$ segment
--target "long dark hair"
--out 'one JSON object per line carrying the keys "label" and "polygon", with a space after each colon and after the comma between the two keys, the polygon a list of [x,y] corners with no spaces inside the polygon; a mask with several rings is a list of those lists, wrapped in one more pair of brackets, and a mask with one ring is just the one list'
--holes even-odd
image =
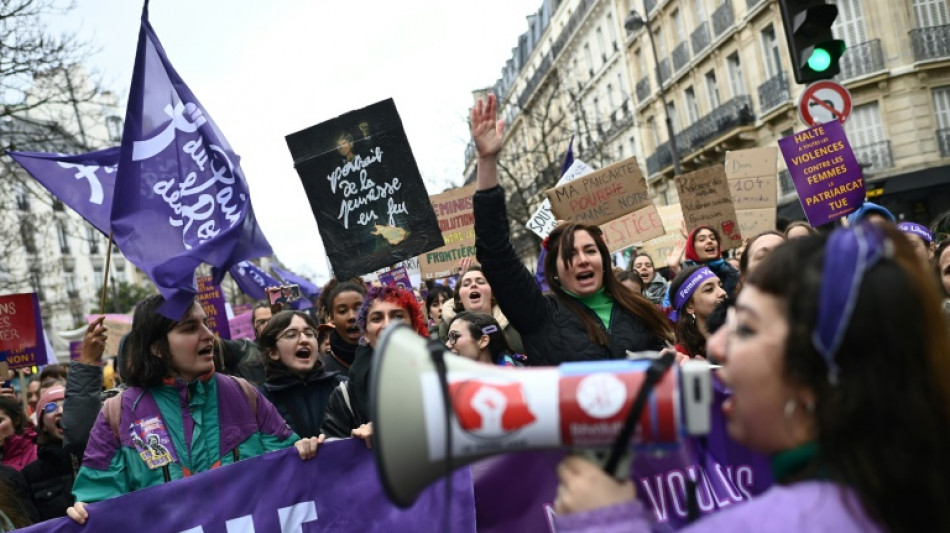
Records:
{"label": "long dark hair", "polygon": [[940,269],[940,259],[945,250],[950,246],[950,239],[946,239],[939,244],[936,248],[933,261],[934,270],[940,293],[944,295],[943,298],[950,298],[950,294],[943,284],[942,277],[942,273]]}
{"label": "long dark hair", "polygon": [[[460,298],[460,291],[462,287],[462,280],[467,273],[475,271],[484,274],[481,265],[477,264],[473,264],[464,271],[459,273],[457,282],[452,294],[453,300],[453,309],[456,313],[465,311]],[[492,294],[491,304],[492,310],[496,305],[496,301],[493,292]]]}
{"label": "long dark hair", "polygon": [[814,414],[820,465],[826,467],[832,479],[856,492],[866,513],[890,531],[948,531],[950,523],[945,507],[950,500],[950,485],[945,477],[950,468],[950,338],[931,281],[909,243],[892,227],[882,228],[894,249],[893,258],[884,258],[865,273],[851,319],[835,359],[840,369],[837,386],[828,383],[829,368],[811,341],[819,314],[826,236],[816,236],[794,239],[777,249],[748,277],[747,284],[782,300],[789,327],[783,368],[788,382],[812,389],[816,398]]}
{"label": "long dark hair", "polygon": [[[483,335],[489,335],[489,343],[487,347],[490,353],[492,363],[496,363],[499,356],[512,353],[510,346],[499,324],[492,316],[487,314],[468,311],[462,311],[455,315],[448,324],[449,328],[455,322],[460,320],[466,323],[470,334],[476,341]],[[495,326],[495,331],[485,334],[484,329],[490,326]]]}
{"label": "long dark hair", "polygon": [[559,259],[566,268],[573,263],[574,239],[575,232],[581,230],[588,232],[594,240],[601,257],[605,292],[626,311],[640,319],[651,333],[663,340],[673,341],[673,331],[667,318],[643,294],[638,294],[621,284],[612,270],[610,256],[599,226],[570,223],[559,224],[548,236],[548,253],[545,258],[544,266],[546,281],[557,299],[569,309],[583,324],[590,339],[599,346],[607,346],[607,335],[600,327],[599,323],[586,312],[580,303],[563,291],[561,282],[557,277],[557,262]]}
{"label": "long dark hair", "polygon": [[13,487],[8,482],[0,480],[0,509],[7,517],[16,529],[27,527],[32,523],[26,510],[23,506]]}
{"label": "long dark hair", "polygon": [[[290,325],[294,317],[301,317],[315,333],[318,325],[308,313],[294,310],[286,310],[276,314],[269,320],[259,336],[257,342],[260,355],[263,361],[266,379],[268,381],[289,375],[292,373],[279,358],[276,360],[270,357],[270,353],[277,350],[277,343],[279,334]],[[319,357],[310,373],[320,373],[323,369],[323,362]]]}
{"label": "long dark hair", "polygon": [[[182,319],[190,313],[194,304],[194,299],[178,320],[172,320],[159,313],[158,308],[166,301],[159,293],[145,299],[136,305],[133,317],[133,325],[126,344],[127,368],[125,379],[130,386],[141,387],[149,387],[161,385],[163,379],[172,374],[171,356],[167,335]],[[159,356],[153,355],[153,345]]]}
{"label": "long dark hair", "polygon": [[[22,434],[28,423],[28,419],[23,409],[23,406],[13,398],[8,396],[0,396],[0,410],[10,418],[15,434]],[[41,410],[41,405],[36,407]]]}
{"label": "long dark hair", "polygon": [[[693,316],[683,311],[679,311],[675,327],[676,340],[678,344],[685,346],[689,353],[689,355],[706,357],[706,339],[700,330],[696,320]],[[705,266],[701,265],[694,265],[683,269],[671,282],[669,294],[674,296],[688,277]]]}

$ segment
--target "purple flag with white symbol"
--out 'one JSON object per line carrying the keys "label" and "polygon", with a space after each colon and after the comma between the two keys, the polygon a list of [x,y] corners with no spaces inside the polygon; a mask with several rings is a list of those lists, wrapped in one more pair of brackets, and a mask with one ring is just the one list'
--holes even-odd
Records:
{"label": "purple flag with white symbol", "polygon": [[309,298],[318,297],[321,291],[320,287],[310,281],[289,271],[271,265],[271,269],[282,278],[285,282],[298,285],[302,292]]}
{"label": "purple flag with white symbol", "polygon": [[272,251],[254,217],[247,185],[236,154],[200,103],[173,68],[149,23],[146,3],[143,12],[111,215],[112,227],[117,244],[127,258],[148,274],[167,301],[158,311],[173,319],[179,319],[196,294],[194,271],[202,263],[210,263],[215,284],[219,284],[228,269],[243,260],[269,255]]}
{"label": "purple flag with white symbol", "polygon": [[74,210],[103,234],[109,235],[109,222],[112,205],[120,147],[114,147],[94,152],[74,155],[33,152],[9,152],[10,156],[25,169],[45,188],[55,197]]}
{"label": "purple flag with white symbol", "polygon": [[281,282],[271,277],[261,269],[249,261],[243,261],[230,268],[229,272],[242,292],[254,299],[259,300],[268,300],[266,288],[282,286]]}

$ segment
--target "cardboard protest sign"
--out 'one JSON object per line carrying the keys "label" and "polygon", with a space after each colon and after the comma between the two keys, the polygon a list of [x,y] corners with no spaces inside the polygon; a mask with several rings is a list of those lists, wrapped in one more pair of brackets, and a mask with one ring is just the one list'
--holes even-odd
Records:
{"label": "cardboard protest sign", "polygon": [[767,231],[776,229],[776,208],[751,209],[737,210],[736,213],[741,234],[746,238],[750,238]]}
{"label": "cardboard protest sign", "polygon": [[212,276],[197,277],[198,293],[198,301],[207,315],[209,328],[219,337],[225,339],[231,339],[230,329],[225,304],[225,299],[220,286],[212,284]]}
{"label": "cardboard protest sign", "polygon": [[[551,210],[551,204],[549,199],[545,198],[541,204],[526,224],[526,227],[543,239],[547,237],[556,225],[557,219]],[[558,185],[561,185],[577,178],[594,172],[595,170],[579,159],[574,159],[573,163],[558,181]]]}
{"label": "cardboard protest sign", "polygon": [[777,173],[776,169],[777,155],[777,149],[773,147],[767,147],[726,152],[725,169],[735,209],[737,210],[773,207],[777,206]]}
{"label": "cardboard protest sign", "polygon": [[831,121],[779,140],[779,145],[809,224],[817,227],[836,220],[856,210],[864,202],[866,190],[862,171],[853,153],[843,128],[839,121]]}
{"label": "cardboard protest sign", "polygon": [[25,293],[0,296],[0,352],[37,347],[37,328],[38,324],[35,320],[35,314],[36,298],[34,293]]}
{"label": "cardboard protest sign", "polygon": [[286,140],[318,226],[333,272],[338,279],[349,279],[445,245],[441,232],[394,103],[388,99],[287,136]]}
{"label": "cardboard protest sign", "polygon": [[683,249],[686,241],[680,232],[683,221],[683,214],[680,204],[656,207],[664,229],[664,235],[646,241],[638,247],[637,252],[650,254],[654,262],[654,266],[658,268],[666,265],[666,258],[672,251]]}
{"label": "cardboard protest sign", "polygon": [[[104,353],[104,357],[113,356],[117,356],[119,343],[122,337],[131,331],[132,315],[116,314],[106,314],[103,324],[106,328],[108,333]],[[86,318],[87,323],[92,323],[101,315],[87,315]]]}
{"label": "cardboard protest sign", "polygon": [[606,223],[601,226],[608,249],[612,253],[664,234],[665,230],[660,216],[656,206],[652,204],[637,211]]}
{"label": "cardboard protest sign", "polygon": [[645,181],[635,157],[632,157],[548,190],[546,194],[551,203],[551,209],[557,219],[579,223],[600,225],[625,215],[647,207],[652,203]]}
{"label": "cardboard protest sign", "polygon": [[432,208],[438,218],[438,222],[445,245],[419,256],[419,264],[423,280],[449,276],[457,273],[459,260],[464,255],[474,256],[475,237],[472,198],[475,192],[475,183],[464,187],[450,190],[430,197]]}
{"label": "cardboard protest sign", "polygon": [[722,238],[721,249],[728,250],[742,246],[742,237],[727,180],[724,167],[718,165],[676,177],[675,182],[680,199],[680,203],[687,228],[690,232],[698,226],[710,226],[716,229]]}

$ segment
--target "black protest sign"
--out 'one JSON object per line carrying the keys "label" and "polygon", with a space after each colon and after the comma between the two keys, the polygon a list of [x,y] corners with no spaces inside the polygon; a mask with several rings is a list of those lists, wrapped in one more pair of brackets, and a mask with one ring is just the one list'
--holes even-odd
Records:
{"label": "black protest sign", "polygon": [[413,257],[444,245],[441,231],[393,101],[389,99],[345,114],[285,137],[307,195],[335,276],[339,279],[349,279]]}

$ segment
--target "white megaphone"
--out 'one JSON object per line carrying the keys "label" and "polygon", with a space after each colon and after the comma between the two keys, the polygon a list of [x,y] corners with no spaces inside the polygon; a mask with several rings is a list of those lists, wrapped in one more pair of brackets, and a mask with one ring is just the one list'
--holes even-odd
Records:
{"label": "white megaphone", "polygon": [[[424,339],[408,326],[400,323],[387,327],[378,341],[370,376],[370,415],[373,422],[373,449],[381,482],[391,502],[407,508],[427,486],[447,473],[446,420],[451,419],[451,466],[455,468],[495,454],[531,449],[610,447],[620,433],[646,378],[651,361],[618,360],[561,364],[557,367],[511,368],[479,363],[454,355],[437,342]],[[704,435],[709,432],[712,389],[709,364],[702,362],[690,362],[655,377],[658,381],[640,403],[646,402],[629,444],[637,448],[675,447],[683,434]],[[435,359],[443,358],[451,411],[448,418],[442,385]]]}

